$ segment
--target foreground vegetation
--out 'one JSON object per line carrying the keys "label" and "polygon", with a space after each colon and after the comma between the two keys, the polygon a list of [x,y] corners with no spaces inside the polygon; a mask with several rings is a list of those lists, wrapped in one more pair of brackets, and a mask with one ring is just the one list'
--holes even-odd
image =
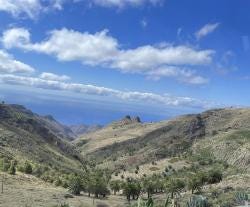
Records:
{"label": "foreground vegetation", "polygon": [[[97,199],[104,199],[111,196],[123,196],[127,201],[126,206],[137,206],[158,207],[171,205],[176,206],[220,206],[227,207],[241,205],[248,200],[248,188],[227,188],[219,190],[213,187],[235,171],[235,168],[222,161],[217,160],[207,151],[203,151],[197,154],[188,153],[181,157],[173,158],[173,162],[180,159],[184,159],[191,163],[190,167],[184,167],[178,170],[171,165],[166,166],[163,172],[151,175],[144,174],[141,178],[131,177],[118,177],[117,173],[108,169],[100,169],[94,165],[83,168],[80,172],[68,173],[63,173],[52,168],[38,165],[28,161],[20,162],[3,157],[0,160],[1,166],[1,170],[14,176],[18,172],[34,175],[45,181],[57,186],[63,187],[74,196],[78,196],[85,195],[90,198]],[[137,175],[140,171],[139,165],[133,174]],[[64,203],[60,206],[67,206],[67,203]]]}

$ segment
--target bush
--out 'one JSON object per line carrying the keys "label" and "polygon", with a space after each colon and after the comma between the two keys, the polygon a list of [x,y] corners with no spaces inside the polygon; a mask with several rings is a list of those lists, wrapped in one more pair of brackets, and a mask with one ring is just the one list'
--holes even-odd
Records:
{"label": "bush", "polygon": [[210,170],[208,173],[208,180],[207,180],[209,184],[212,184],[220,182],[222,179],[222,175],[221,171],[217,170]]}
{"label": "bush", "polygon": [[28,174],[32,174],[33,170],[32,166],[27,160],[24,164],[24,169],[23,167],[24,173]]}
{"label": "bush", "polygon": [[54,182],[55,186],[62,186],[62,182],[63,183],[61,179],[59,178],[57,178]]}
{"label": "bush", "polygon": [[10,162],[7,158],[3,158],[1,161],[0,159],[1,163],[0,162],[1,169],[3,172],[7,172],[10,167],[11,163]]}

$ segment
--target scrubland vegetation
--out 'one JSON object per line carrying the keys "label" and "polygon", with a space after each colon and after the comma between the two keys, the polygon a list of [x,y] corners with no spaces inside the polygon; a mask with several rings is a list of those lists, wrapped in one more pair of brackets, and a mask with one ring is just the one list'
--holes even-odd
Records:
{"label": "scrubland vegetation", "polygon": [[[214,206],[227,207],[244,205],[249,198],[250,177],[249,172],[250,146],[249,119],[250,111],[216,110],[206,112],[200,115],[188,115],[170,121],[153,124],[143,124],[139,120],[128,117],[87,135],[72,143],[57,135],[63,132],[63,128],[51,118],[41,117],[20,106],[10,106],[2,104],[0,112],[0,169],[2,176],[3,192],[0,196],[0,206],[7,207],[80,207],[89,206],[138,207],[197,206]],[[94,150],[83,151],[90,146],[94,146]],[[102,133],[104,142],[98,147],[98,142],[102,139]],[[118,142],[113,141],[117,138]]]}

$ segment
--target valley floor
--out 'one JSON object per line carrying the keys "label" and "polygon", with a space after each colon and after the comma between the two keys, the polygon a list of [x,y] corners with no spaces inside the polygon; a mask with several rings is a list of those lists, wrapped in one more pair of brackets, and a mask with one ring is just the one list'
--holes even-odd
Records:
{"label": "valley floor", "polygon": [[57,206],[60,204],[66,203],[73,207],[80,207],[104,206],[110,206],[115,207],[126,206],[127,202],[124,196],[114,196],[110,195],[108,199],[96,199],[90,198],[86,195],[75,196],[71,198],[66,198],[71,196],[66,189],[54,186],[50,184],[44,182],[30,175],[18,174],[14,176],[4,174],[5,178],[4,187],[4,194],[0,193],[0,207],[52,207]]}

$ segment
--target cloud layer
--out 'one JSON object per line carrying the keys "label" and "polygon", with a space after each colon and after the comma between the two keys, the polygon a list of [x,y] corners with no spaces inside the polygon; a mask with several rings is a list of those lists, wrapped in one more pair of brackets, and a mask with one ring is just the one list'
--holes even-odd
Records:
{"label": "cloud layer", "polygon": [[70,80],[70,77],[65,75],[58,75],[53,73],[43,72],[39,77],[42,79],[54,81],[65,81]]}
{"label": "cloud layer", "polygon": [[0,74],[0,83],[3,84],[19,85],[31,87],[36,88],[67,91],[82,94],[110,97],[116,98],[127,101],[131,101],[135,102],[144,103],[160,104],[164,107],[168,106],[179,107],[196,107],[204,109],[204,108],[208,108],[215,105],[211,103],[188,97],[182,97],[172,96],[168,94],[164,94],[162,95],[153,93],[132,91],[122,91],[109,88],[101,87],[92,85],[88,85],[76,83],[67,83],[62,81],[50,80],[39,77],[35,77],[19,76],[11,74]]}
{"label": "cloud layer", "polygon": [[93,0],[88,2],[92,2],[97,5],[107,7],[114,7],[123,8],[127,6],[131,6],[136,7],[141,6],[145,4],[157,5],[158,4],[163,2],[163,0]]}
{"label": "cloud layer", "polygon": [[[204,84],[206,78],[199,76],[194,72],[190,72],[187,67],[198,66],[204,66],[211,63],[214,52],[213,50],[200,50],[184,45],[177,46],[166,44],[161,44],[160,46],[150,45],[144,45],[136,48],[126,49],[122,49],[120,42],[109,34],[107,29],[93,34],[86,32],[80,32],[64,28],[60,30],[54,30],[50,32],[48,37],[44,41],[33,43],[31,40],[29,31],[24,28],[13,28],[4,32],[2,38],[2,42],[6,49],[16,47],[28,51],[33,51],[54,56],[61,61],[79,61],[86,65],[103,67],[118,70],[124,73],[136,73],[148,76],[156,74],[158,79],[162,77],[177,77],[176,75],[172,76],[167,76],[165,72],[158,73],[164,70],[161,68],[172,68],[171,70],[178,74],[178,80],[185,80],[184,82],[192,84]],[[184,73],[183,67],[187,68]]]}

